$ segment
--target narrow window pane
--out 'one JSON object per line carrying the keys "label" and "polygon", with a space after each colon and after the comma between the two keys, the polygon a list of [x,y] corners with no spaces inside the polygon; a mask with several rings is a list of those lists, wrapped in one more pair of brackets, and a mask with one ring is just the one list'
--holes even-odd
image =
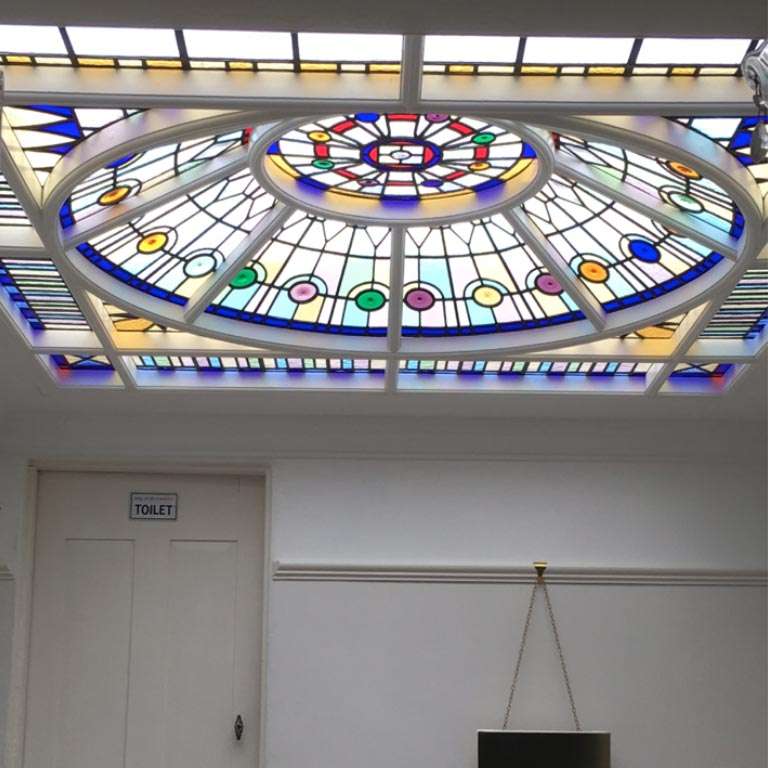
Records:
{"label": "narrow window pane", "polygon": [[425,62],[468,63],[511,63],[516,61],[520,37],[486,36],[426,36],[424,58]]}
{"label": "narrow window pane", "polygon": [[184,30],[184,36],[189,56],[193,58],[220,59],[283,60],[292,60],[292,46],[290,32],[233,31],[215,30]]}
{"label": "narrow window pane", "polygon": [[0,25],[0,52],[19,54],[23,53],[34,54],[66,54],[67,52],[57,26]]}
{"label": "narrow window pane", "polygon": [[524,61],[531,64],[623,64],[628,60],[634,40],[630,38],[589,38],[567,37],[528,37],[526,43]]}
{"label": "narrow window pane", "polygon": [[302,60],[319,61],[400,61],[402,54],[402,37],[398,35],[369,35],[347,34],[305,33],[299,33],[299,51]]}
{"label": "narrow window pane", "polygon": [[67,31],[77,56],[115,56],[138,57],[178,57],[179,53],[173,30],[165,29],[87,27],[68,27]]}
{"label": "narrow window pane", "polygon": [[692,39],[648,38],[643,41],[639,54],[638,64],[708,64],[735,65],[740,63],[747,50],[750,41],[743,39],[739,40],[725,39]]}

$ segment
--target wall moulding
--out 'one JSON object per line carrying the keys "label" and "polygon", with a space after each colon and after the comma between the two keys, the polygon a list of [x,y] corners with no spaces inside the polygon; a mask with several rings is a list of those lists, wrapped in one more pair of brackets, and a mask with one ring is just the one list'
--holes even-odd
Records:
{"label": "wall moulding", "polygon": [[[522,584],[533,583],[535,576],[531,566],[517,566],[497,565],[485,566],[438,564],[423,565],[407,564],[355,564],[288,562],[274,561],[272,571],[273,581],[425,583],[472,584]],[[567,566],[547,568],[547,583],[604,586],[635,585],[641,586],[768,587],[768,570],[710,570],[688,569],[594,568]]]}

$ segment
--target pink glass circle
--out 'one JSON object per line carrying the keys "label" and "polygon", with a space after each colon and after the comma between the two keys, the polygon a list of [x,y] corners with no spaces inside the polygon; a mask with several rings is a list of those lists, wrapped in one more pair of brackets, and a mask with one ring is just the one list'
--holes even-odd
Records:
{"label": "pink glass circle", "polygon": [[541,274],[535,279],[535,287],[543,293],[550,295],[556,295],[562,293],[562,287],[556,278],[549,274]]}
{"label": "pink glass circle", "polygon": [[290,298],[297,303],[304,303],[310,301],[316,297],[318,293],[317,287],[312,282],[302,282],[296,284],[290,288],[289,293]]}
{"label": "pink glass circle", "polygon": [[435,298],[431,292],[422,288],[417,288],[409,291],[405,297],[405,302],[408,307],[416,311],[423,311],[432,307],[435,302]]}

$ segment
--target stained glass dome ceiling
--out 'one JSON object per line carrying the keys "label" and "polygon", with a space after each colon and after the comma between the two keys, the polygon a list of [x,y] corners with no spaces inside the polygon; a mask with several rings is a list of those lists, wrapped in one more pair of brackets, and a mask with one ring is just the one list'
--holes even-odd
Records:
{"label": "stained glass dome ceiling", "polygon": [[[80,165],[63,185],[55,225],[68,262],[101,294],[164,323],[243,343],[282,344],[350,351],[382,350],[395,318],[405,347],[416,354],[530,348],[615,334],[692,306],[729,274],[749,243],[743,208],[754,210],[748,175],[730,155],[709,142],[723,166],[695,154],[697,137],[687,128],[656,119],[643,135],[608,121],[571,121],[574,127],[522,124],[454,114],[366,112],[320,117],[310,121],[234,125],[230,131],[144,145],[126,153],[118,146],[97,155],[99,165],[83,177]],[[665,140],[647,138],[663,129]],[[77,148],[87,157],[88,143]],[[141,114],[124,122],[146,120]]]}
{"label": "stained glass dome ceiling", "polygon": [[[756,117],[572,117],[543,113],[517,117],[469,103],[407,111],[404,104],[333,111],[330,99],[324,108],[217,112],[167,108],[20,106],[4,108],[6,166],[0,182],[0,304],[59,380],[84,381],[79,372],[92,372],[94,382],[163,386],[247,383],[282,373],[331,378],[323,386],[337,386],[343,374],[365,388],[452,388],[457,381],[495,381],[493,389],[546,391],[554,380],[571,382],[565,391],[598,388],[621,392],[696,390],[701,381],[730,381],[762,349],[768,309],[762,189],[767,172],[749,161],[748,146]],[[39,210],[30,204],[29,178],[39,184]]]}

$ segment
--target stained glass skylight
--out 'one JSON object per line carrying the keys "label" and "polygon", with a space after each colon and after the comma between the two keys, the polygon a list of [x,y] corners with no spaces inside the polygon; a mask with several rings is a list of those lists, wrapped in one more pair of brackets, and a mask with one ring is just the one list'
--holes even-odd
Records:
{"label": "stained glass skylight", "polygon": [[[207,112],[179,108],[178,97],[153,94],[146,102],[89,94],[87,108],[27,102],[3,109],[4,175],[0,177],[0,308],[56,380],[71,386],[331,388],[394,391],[457,389],[504,392],[608,392],[623,395],[724,391],[734,385],[768,340],[768,275],[758,254],[764,243],[768,166],[753,162],[748,145],[758,120],[745,109],[728,116],[652,117],[641,103],[626,108],[645,117],[587,118],[530,110],[525,120],[473,97],[508,81],[466,77],[509,74],[541,97],[574,74],[564,87],[575,97],[593,76],[690,78],[690,88],[707,90],[706,78],[717,74],[738,84],[738,61],[756,40],[689,42],[672,48],[663,40],[620,38],[470,37],[311,34],[294,31],[132,30],[122,33],[95,28],[26,28],[16,36],[0,25],[0,58],[14,77],[28,64],[70,67],[62,81],[78,86],[87,67],[110,69],[103,82],[119,83],[122,69],[195,70],[190,99],[212,69],[226,91],[230,72],[239,72],[244,110],[203,90]],[[453,101],[424,101],[433,75],[451,82]],[[354,98],[329,94],[348,75],[365,84]],[[266,115],[250,108],[262,94],[283,94]],[[298,93],[315,93],[309,107]]]}
{"label": "stained glass skylight", "polygon": [[445,113],[394,113],[362,112],[323,118],[290,129],[273,139],[269,133],[264,146],[257,142],[251,149],[251,165],[257,177],[271,190],[301,204],[307,201],[325,209],[330,214],[409,221],[430,217],[446,217],[507,202],[526,193],[538,178],[540,161],[528,135],[524,137],[495,122]]}

